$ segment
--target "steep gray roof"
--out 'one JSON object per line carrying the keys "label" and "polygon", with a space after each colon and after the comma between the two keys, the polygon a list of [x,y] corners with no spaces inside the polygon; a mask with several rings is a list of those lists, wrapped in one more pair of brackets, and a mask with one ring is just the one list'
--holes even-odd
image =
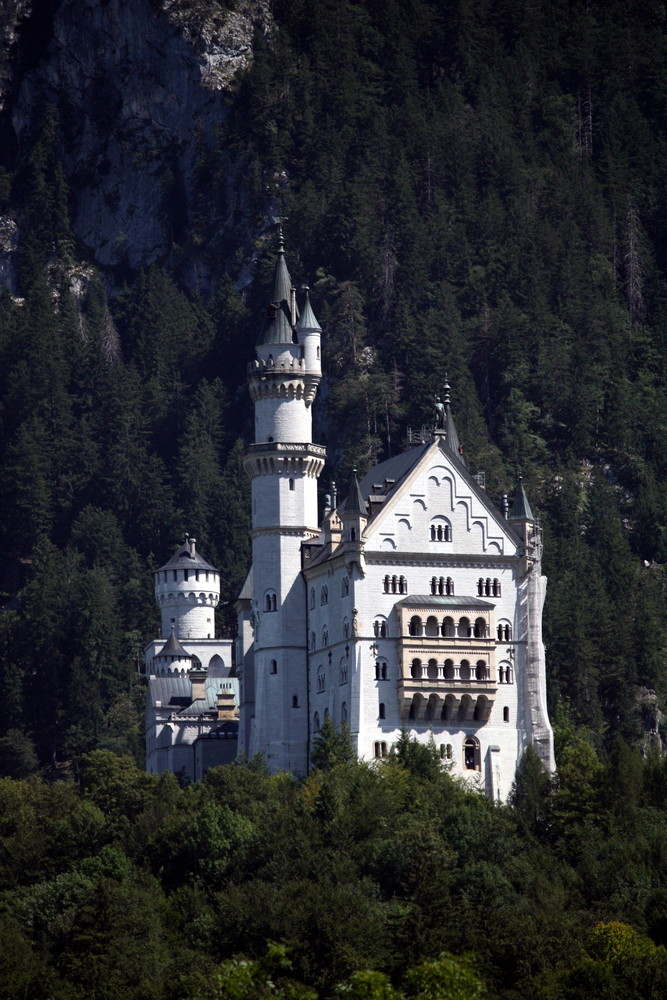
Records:
{"label": "steep gray roof", "polygon": [[310,302],[308,289],[306,289],[306,297],[303,311],[297,325],[297,331],[317,331],[321,332],[321,328],[315,316]]}
{"label": "steep gray roof", "polygon": [[373,484],[384,484],[385,480],[393,481],[392,487],[386,491],[388,496],[417,463],[430,446],[427,442],[418,446],[374,466],[363,478],[359,486],[362,497],[366,498],[373,492]]}
{"label": "steep gray roof", "polygon": [[509,520],[534,520],[532,510],[524,489],[522,481],[520,477],[517,490],[515,496],[512,508],[509,515]]}
{"label": "steep gray roof", "polygon": [[360,514],[367,517],[367,510],[363,494],[362,494],[357,477],[357,470],[353,469],[349,492],[347,497],[341,509],[345,514]]}
{"label": "steep gray roof", "polygon": [[194,555],[191,553],[189,545],[186,543],[178,547],[176,551],[169,561],[162,566],[158,572],[170,569],[201,569],[207,571],[212,571],[218,574],[218,570],[201,557],[196,550]]}
{"label": "steep gray roof", "polygon": [[257,342],[257,346],[272,344],[294,344],[294,335],[290,305],[292,284],[285,258],[284,246],[281,231],[279,239],[279,247],[274,272],[272,297],[266,311]]}
{"label": "steep gray roof", "polygon": [[156,653],[156,657],[165,656],[173,656],[182,659],[192,659],[192,656],[183,647],[178,639],[173,632],[172,633],[167,641],[160,651]]}

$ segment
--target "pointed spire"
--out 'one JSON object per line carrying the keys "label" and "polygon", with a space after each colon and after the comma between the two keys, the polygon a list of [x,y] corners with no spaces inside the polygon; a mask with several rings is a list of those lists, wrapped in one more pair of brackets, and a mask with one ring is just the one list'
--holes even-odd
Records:
{"label": "pointed spire", "polygon": [[534,516],[524,489],[523,484],[522,477],[518,476],[519,481],[512,508],[508,518],[511,520],[534,520]]}
{"label": "pointed spire", "polygon": [[367,510],[365,502],[361,492],[357,476],[357,471],[355,467],[352,471],[352,476],[349,493],[345,503],[344,512],[347,515],[351,514],[367,516]]}
{"label": "pointed spire", "polygon": [[282,225],[280,225],[278,235],[278,249],[274,272],[272,298],[268,306],[256,346],[267,344],[290,344],[294,342],[294,335],[292,321],[292,283],[286,263]]}
{"label": "pointed spire", "polygon": [[305,289],[306,298],[301,316],[297,325],[297,333],[314,331],[321,333],[321,328],[315,316],[310,302],[308,285]]}

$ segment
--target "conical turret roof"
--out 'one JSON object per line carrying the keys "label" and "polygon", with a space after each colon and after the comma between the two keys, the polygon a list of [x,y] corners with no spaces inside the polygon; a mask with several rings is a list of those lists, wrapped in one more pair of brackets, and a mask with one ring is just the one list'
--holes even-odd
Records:
{"label": "conical turret roof", "polygon": [[219,571],[205,560],[201,556],[195,549],[195,539],[190,539],[183,544],[178,546],[174,554],[158,571],[177,569],[198,569],[216,573]]}
{"label": "conical turret roof", "polygon": [[367,516],[367,508],[358,481],[356,468],[353,469],[349,492],[343,506],[342,511],[343,515],[360,515]]}
{"label": "conical turret roof", "polygon": [[297,332],[314,331],[321,332],[321,328],[316,318],[311,305],[309,295],[309,289],[305,288],[306,298],[302,314],[297,325]]}
{"label": "conical turret roof", "polygon": [[272,298],[267,308],[258,339],[257,346],[272,344],[292,344],[294,340],[291,305],[292,289],[292,284],[286,262],[282,229],[279,234],[278,252],[274,272]]}
{"label": "conical turret roof", "polygon": [[509,515],[509,520],[535,520],[523,486],[522,478],[520,477],[512,508]]}
{"label": "conical turret roof", "polygon": [[183,647],[173,631],[170,636],[156,657],[167,656],[175,657],[179,659],[192,659],[192,656]]}

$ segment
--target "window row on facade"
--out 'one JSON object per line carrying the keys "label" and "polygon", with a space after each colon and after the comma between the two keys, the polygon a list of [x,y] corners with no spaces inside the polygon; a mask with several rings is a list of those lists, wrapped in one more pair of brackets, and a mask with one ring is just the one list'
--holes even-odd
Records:
{"label": "window row on facade", "polygon": [[440,620],[434,615],[428,616],[424,622],[420,615],[412,615],[408,625],[408,635],[415,637],[475,638],[490,639],[490,625],[484,617],[478,617],[474,620],[466,616],[462,616],[456,621],[449,614]]}
{"label": "window row on facade", "polygon": [[385,575],[383,583],[383,589],[384,593],[408,594],[407,579],[403,576],[389,575]]}
{"label": "window row on facade", "polygon": [[490,666],[486,661],[481,659],[474,663],[464,659],[457,663],[450,659],[445,660],[441,665],[434,659],[430,659],[426,664],[420,659],[416,658],[411,661],[410,674],[412,679],[446,680],[459,681],[490,681]]}
{"label": "window row on facade", "polygon": [[431,595],[454,596],[454,583],[451,577],[446,578],[442,577],[437,578],[435,576],[431,578]]}
{"label": "window row on facade", "polygon": [[[156,573],[157,579],[157,583],[165,583],[169,582],[169,574],[171,573],[173,582],[193,580],[200,583],[200,579],[206,582],[209,582],[209,572],[196,569],[192,570],[188,569],[177,570],[173,570],[161,570]],[[217,579],[217,573],[212,573],[213,580]]]}

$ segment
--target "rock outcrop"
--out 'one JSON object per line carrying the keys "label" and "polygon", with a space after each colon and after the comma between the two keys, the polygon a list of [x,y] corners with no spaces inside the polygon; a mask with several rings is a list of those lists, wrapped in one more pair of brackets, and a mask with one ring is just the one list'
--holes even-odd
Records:
{"label": "rock outcrop", "polygon": [[[156,261],[167,261],[178,236],[175,226],[186,232],[192,211],[198,157],[228,113],[229,92],[236,72],[249,64],[255,33],[268,34],[274,29],[268,3],[242,0],[231,9],[219,2],[127,0],[61,0],[55,6],[51,32],[40,59],[23,74],[10,112],[20,154],[28,149],[34,114],[48,102],[57,109],[62,135],[61,153],[71,194],[72,229],[98,264],[105,268],[123,267],[137,269]],[[17,2],[13,25],[23,16],[23,41],[28,46],[32,21],[41,14]],[[222,229],[229,224],[230,205],[210,205],[210,216]],[[192,284],[206,283],[206,264],[204,259],[189,262]],[[229,189],[242,185],[242,180],[229,162]],[[7,28],[7,44],[13,43],[16,30]]]}

